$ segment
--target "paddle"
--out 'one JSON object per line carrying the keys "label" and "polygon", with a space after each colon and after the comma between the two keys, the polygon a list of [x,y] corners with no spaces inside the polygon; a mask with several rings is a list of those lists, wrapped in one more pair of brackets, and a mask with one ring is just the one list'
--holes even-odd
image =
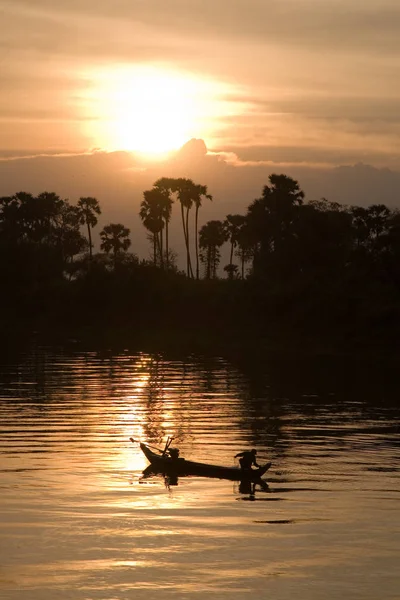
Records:
{"label": "paddle", "polygon": [[171,438],[168,436],[163,453],[162,452],[163,457],[167,452],[174,438],[172,436]]}

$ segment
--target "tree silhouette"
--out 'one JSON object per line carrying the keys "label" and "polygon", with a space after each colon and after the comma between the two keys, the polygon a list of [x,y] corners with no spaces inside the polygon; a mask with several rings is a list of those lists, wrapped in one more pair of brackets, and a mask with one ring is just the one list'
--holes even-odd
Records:
{"label": "tree silhouette", "polygon": [[194,191],[194,184],[192,180],[183,178],[173,180],[172,192],[176,192],[181,206],[181,217],[186,249],[187,276],[193,278],[193,274],[190,251],[190,239],[188,222],[189,220],[189,212],[193,204],[195,194]]}
{"label": "tree silhouette", "polygon": [[228,214],[224,222],[224,226],[226,231],[228,240],[231,244],[230,255],[230,263],[232,266],[234,250],[238,243],[238,239],[240,234],[241,229],[244,225],[246,221],[246,217],[244,215],[234,214],[236,215]]}
{"label": "tree silhouette", "polygon": [[207,186],[199,184],[195,184],[191,179],[183,178],[169,178],[163,177],[155,182],[155,187],[168,192],[168,197],[170,193],[175,193],[179,202],[180,201],[182,226],[186,250],[187,276],[193,278],[193,272],[191,259],[190,246],[189,217],[189,212],[194,203],[196,208],[195,215],[195,238],[196,260],[196,277],[198,280],[199,274],[198,239],[198,214],[203,198],[212,200],[212,196],[207,191]]}
{"label": "tree silhouette", "polygon": [[299,209],[303,203],[304,193],[300,189],[297,181],[285,175],[272,174],[269,178],[270,186],[264,186],[261,198],[257,199],[249,206],[247,214],[247,223],[255,243],[255,251],[253,268],[256,273],[259,267],[264,271],[267,264],[274,270],[282,275],[291,268],[293,253],[293,243],[295,232],[295,224],[299,214]]}
{"label": "tree silhouette", "polygon": [[101,215],[101,209],[99,203],[97,199],[93,197],[81,197],[78,202],[77,205],[79,212],[79,219],[81,225],[86,225],[88,231],[88,235],[89,251],[90,260],[92,260],[92,249],[93,249],[91,233],[91,229],[97,225],[98,220],[96,215]]}
{"label": "tree silhouette", "polygon": [[382,204],[375,204],[366,208],[362,207],[349,207],[355,233],[356,247],[364,247],[366,251],[373,252],[376,240],[382,235],[386,234],[389,227],[391,212],[389,208]]}
{"label": "tree silhouette", "polygon": [[[172,180],[165,178],[161,178],[155,182],[153,189],[159,190],[160,193],[158,197],[158,201],[160,205],[160,209],[161,217],[165,224],[166,239],[165,250],[166,266],[168,271],[170,264],[169,232],[169,224],[171,217],[173,201],[171,197],[171,189],[168,183]],[[163,251],[161,258],[163,261]]]}
{"label": "tree silhouette", "polygon": [[224,270],[227,274],[229,279],[231,280],[238,277],[238,266],[234,264],[230,263],[224,266]]}
{"label": "tree silhouette", "polygon": [[200,259],[205,265],[206,274],[206,279],[216,278],[216,271],[220,261],[220,254],[219,249],[227,239],[227,235],[222,221],[216,220],[208,221],[200,230],[199,235],[199,243],[201,250]]}
{"label": "tree silhouette", "polygon": [[140,206],[141,206],[139,214],[146,229],[151,233],[153,246],[153,262],[156,267],[159,258],[161,266],[163,263],[163,242],[162,233],[165,222],[164,220],[166,196],[164,191],[154,186],[151,190],[148,190],[143,193],[144,198]]}
{"label": "tree silhouette", "polygon": [[202,202],[202,198],[205,198],[211,201],[213,199],[211,195],[207,193],[207,186],[199,184],[194,185],[194,193],[193,200],[196,208],[195,213],[195,239],[196,261],[196,279],[199,280],[199,255],[198,232],[198,212]]}
{"label": "tree silhouette", "polygon": [[[96,198],[81,198],[75,207],[52,191],[36,195],[23,191],[0,199],[0,265],[2,330],[7,327],[13,335],[18,328],[31,331],[37,319],[50,331],[53,326],[77,323],[78,310],[96,299],[98,311],[111,327],[142,326],[147,333],[149,321],[161,332],[166,326],[186,324],[193,313],[199,315],[193,327],[203,327],[206,340],[209,315],[200,311],[203,306],[212,306],[218,334],[233,333],[239,340],[244,328],[258,341],[270,334],[302,336],[300,341],[353,340],[360,349],[365,340],[371,340],[370,348],[382,346],[389,340],[395,351],[400,333],[400,212],[378,203],[367,206],[347,206],[325,199],[306,201],[297,181],[285,175],[271,175],[259,198],[250,203],[245,215],[228,214],[223,221],[210,221],[198,230],[199,210],[204,199],[211,199],[206,187],[185,178],[162,178],[155,182],[154,187],[144,192],[139,214],[151,237],[154,264],[168,267],[168,275],[150,266],[150,260],[140,262],[130,251],[129,230],[120,223],[107,224],[100,233],[101,251],[92,255],[92,230],[101,211]],[[185,274],[174,265],[175,257],[169,246],[169,229],[173,200],[179,200],[185,243]],[[207,279],[216,279],[221,257],[221,247],[227,240],[229,261],[218,284],[186,281],[193,273],[190,252],[196,244],[196,275]],[[237,280],[245,277],[245,265],[253,259],[246,283]],[[86,277],[89,262],[92,277]],[[160,308],[159,297],[165,300]],[[210,330],[210,340],[216,333]]]}
{"label": "tree silhouette", "polygon": [[131,243],[129,238],[130,230],[121,224],[114,224],[112,223],[105,226],[100,233],[101,241],[101,249],[108,253],[112,252],[113,255],[114,269],[116,268],[118,258],[121,252],[125,252],[130,247]]}
{"label": "tree silhouette", "polygon": [[294,227],[294,237],[292,257],[293,270],[302,273],[303,278],[314,280],[314,285],[318,280],[318,285],[326,285],[329,279],[331,285],[336,277],[342,277],[351,259],[352,245],[352,238],[351,217],[345,209],[338,204],[323,199],[318,201],[312,201],[302,206]]}
{"label": "tree silhouette", "polygon": [[72,207],[68,202],[52,192],[43,192],[36,197],[29,193],[19,192],[13,196],[0,198],[0,236],[3,249],[8,248],[8,253],[12,253],[15,270],[14,276],[9,272],[5,277],[14,277],[19,276],[21,282],[33,282],[36,286],[42,280],[62,277],[64,271],[75,255],[81,252],[85,247],[85,240],[80,233],[76,207]]}
{"label": "tree silhouette", "polygon": [[237,248],[235,252],[235,256],[240,259],[241,273],[241,278],[244,279],[244,272],[245,266],[247,262],[253,259],[255,250],[255,242],[254,237],[249,226],[246,217],[243,224],[240,228],[236,235],[236,240]]}
{"label": "tree silhouette", "polygon": [[71,272],[71,267],[74,257],[84,251],[88,246],[88,242],[82,235],[79,230],[80,226],[80,221],[78,208],[76,206],[72,206],[65,202],[61,209],[57,220],[56,235],[62,250],[63,260],[68,271]]}

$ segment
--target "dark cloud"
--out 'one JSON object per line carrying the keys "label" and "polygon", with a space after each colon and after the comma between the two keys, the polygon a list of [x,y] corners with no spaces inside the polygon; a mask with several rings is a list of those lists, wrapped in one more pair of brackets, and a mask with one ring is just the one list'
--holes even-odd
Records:
{"label": "dark cloud", "polygon": [[[252,200],[259,196],[271,173],[285,173],[298,180],[308,199],[324,197],[347,204],[367,205],[377,202],[400,207],[400,172],[387,169],[379,169],[363,164],[328,169],[314,168],[301,165],[286,165],[278,162],[267,164],[256,162],[238,167],[228,163],[221,156],[204,154],[204,144],[197,140],[189,143],[171,159],[163,163],[145,164],[133,155],[123,152],[107,153],[101,152],[85,155],[55,156],[41,156],[26,159],[0,160],[0,195],[7,195],[23,190],[36,194],[44,190],[53,191],[75,203],[80,196],[96,196],[104,210],[99,224],[119,221],[131,228],[135,248],[140,255],[146,256],[148,251],[145,233],[138,216],[139,207],[144,189],[150,188],[156,179],[162,176],[179,177],[191,177],[197,182],[206,184],[214,198],[212,202],[205,204],[201,211],[200,225],[212,218],[222,219],[229,213],[244,213]],[[176,250],[183,249],[178,216],[174,221],[172,229]]]}
{"label": "dark cloud", "polygon": [[378,169],[370,165],[361,163],[351,166],[341,166],[325,173],[315,180],[318,187],[318,191],[324,186],[325,194],[329,199],[346,204],[364,205],[365,206],[374,203],[383,203],[392,207],[400,208],[400,197],[398,193],[400,182],[400,172],[391,170],[387,168]]}
{"label": "dark cloud", "polygon": [[391,123],[400,123],[400,87],[399,92],[392,97],[383,96],[347,95],[345,91],[340,95],[336,96],[328,94],[315,94],[311,91],[306,95],[299,94],[288,98],[284,96],[271,99],[260,99],[253,96],[236,96],[230,99],[239,102],[249,103],[256,118],[265,114],[278,113],[300,115],[309,118],[321,118],[328,120],[346,119],[358,123],[369,122],[378,118],[382,122]]}
{"label": "dark cloud", "polygon": [[237,156],[240,162],[271,162],[279,164],[302,165],[328,165],[353,164],[359,162],[361,157],[365,161],[374,164],[379,164],[393,162],[396,166],[400,166],[400,151],[395,155],[386,150],[386,152],[372,147],[361,150],[357,148],[336,147],[309,145],[303,147],[295,146],[278,146],[271,144],[272,145],[248,146],[224,145],[224,148],[217,147],[212,149],[218,152],[232,152]]}

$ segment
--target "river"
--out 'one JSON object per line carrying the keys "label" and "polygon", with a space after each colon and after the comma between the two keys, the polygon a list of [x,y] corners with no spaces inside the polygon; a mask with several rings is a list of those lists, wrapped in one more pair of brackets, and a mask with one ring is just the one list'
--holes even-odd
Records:
{"label": "river", "polygon": [[[153,355],[139,352],[92,352],[75,349],[35,347],[13,358],[2,359],[0,378],[0,599],[5,600],[73,600],[238,599],[311,600],[400,598],[400,552],[400,415],[398,386],[385,379],[369,381],[365,372],[342,378],[340,370],[302,369],[261,360],[249,369],[219,357]],[[180,477],[177,481],[141,476],[148,462],[131,438],[162,446],[169,434],[185,458],[232,466],[236,452],[256,447],[259,462],[273,461],[264,485],[248,486],[236,482],[195,477]]]}

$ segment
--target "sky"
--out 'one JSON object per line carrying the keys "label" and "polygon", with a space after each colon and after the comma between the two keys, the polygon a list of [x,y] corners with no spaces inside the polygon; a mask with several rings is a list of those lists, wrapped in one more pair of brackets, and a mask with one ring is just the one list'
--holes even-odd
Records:
{"label": "sky", "polygon": [[142,0],[0,0],[1,42],[0,91],[0,196],[18,191],[54,191],[74,202],[82,195],[96,195],[103,208],[103,220],[125,222],[142,240],[137,215],[142,193],[160,176],[190,176],[208,187],[215,200],[202,210],[202,219],[222,218],[229,212],[244,212],[249,203],[259,195],[271,172],[283,172],[298,179],[308,198],[323,196],[346,203],[361,204],[381,202],[400,207],[399,183],[400,179],[400,5],[398,0],[365,0],[356,4],[337,0]]}

